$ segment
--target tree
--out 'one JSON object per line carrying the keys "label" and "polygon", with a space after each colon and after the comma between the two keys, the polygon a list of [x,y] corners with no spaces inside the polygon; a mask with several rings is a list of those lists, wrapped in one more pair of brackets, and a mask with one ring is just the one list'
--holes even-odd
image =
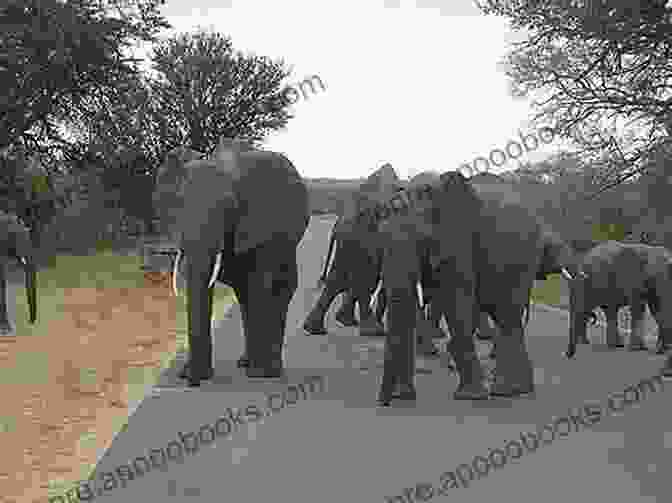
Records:
{"label": "tree", "polygon": [[119,81],[137,73],[137,60],[124,52],[138,41],[152,41],[160,29],[171,27],[158,12],[158,8],[166,0],[4,0],[0,9],[0,148],[21,143],[32,151],[47,140],[60,144],[67,143],[58,128],[58,121],[77,109],[84,98],[97,91],[115,88]]}
{"label": "tree", "polygon": [[[672,84],[668,77],[672,69],[671,8],[666,6],[666,0],[635,2],[628,0],[587,0],[580,2],[565,0],[488,0],[488,5],[481,6],[484,13],[509,17],[513,28],[528,31],[528,39],[515,45],[506,60],[507,73],[512,79],[513,96],[539,96],[537,120],[552,120],[559,135],[572,140],[580,147],[582,155],[611,152],[604,163],[614,169],[614,175],[603,181],[601,190],[616,185],[640,172],[643,168],[642,160],[664,143],[669,143],[672,132]],[[575,134],[577,126],[583,124],[603,132],[610,122],[614,134],[602,134],[598,141]],[[628,123],[630,136],[626,138],[616,132]],[[612,136],[622,141],[614,143]],[[621,157],[620,149],[627,154]]]}
{"label": "tree", "polygon": [[37,156],[28,156],[24,149],[19,148],[7,149],[0,154],[0,210],[8,213],[15,214],[30,230],[31,238],[36,249],[40,247],[40,238],[42,230],[70,201],[70,195],[66,187],[54,184],[48,172],[41,164]]}
{"label": "tree", "polygon": [[245,138],[253,144],[260,141],[270,132],[284,127],[292,116],[287,110],[289,104],[282,93],[282,80],[289,76],[289,71],[282,61],[274,62],[265,57],[234,52],[230,38],[214,32],[200,31],[192,34],[184,33],[165,40],[156,46],[151,57],[157,76],[150,84],[155,108],[155,116],[159,122],[159,136],[165,139],[167,148],[183,145],[209,154],[213,152],[221,136]]}

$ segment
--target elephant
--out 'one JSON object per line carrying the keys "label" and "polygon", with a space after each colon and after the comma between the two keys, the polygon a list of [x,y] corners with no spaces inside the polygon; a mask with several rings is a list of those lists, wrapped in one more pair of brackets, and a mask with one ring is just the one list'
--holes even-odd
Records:
{"label": "elephant", "polygon": [[188,319],[189,358],[180,374],[193,387],[213,377],[211,328],[212,302],[212,288],[216,280],[232,286],[238,300],[242,317],[245,349],[238,361],[238,367],[245,367],[248,378],[277,378],[283,375],[283,344],[288,306],[298,286],[296,250],[309,223],[308,195],[306,185],[292,163],[281,153],[244,148],[235,140],[223,137],[213,159],[183,161],[202,155],[180,147],[169,152],[159,172],[154,197],[157,213],[161,216],[162,196],[174,202],[176,193],[182,205],[173,213],[174,233],[178,239],[178,253],[173,272],[173,285],[176,290],[176,277],[181,266],[185,276]]}
{"label": "elephant", "polygon": [[386,200],[403,187],[396,173],[390,164],[385,164],[368,177],[351,198],[347,200],[343,213],[336,222],[330,238],[330,247],[326,261],[328,271],[325,275],[323,291],[304,321],[303,328],[307,335],[326,335],[327,331],[324,325],[324,317],[335,297],[342,293],[346,293],[344,309],[342,318],[349,322],[354,319],[354,302],[358,302],[360,309],[360,332],[365,331],[378,333],[382,332],[382,325],[375,319],[370,307],[370,301],[378,283],[380,274],[380,258],[379,247],[374,228],[357,217],[360,212],[367,210]]}
{"label": "elephant", "polygon": [[[389,406],[393,399],[414,400],[416,395],[414,379],[415,352],[412,334],[415,324],[413,293],[414,286],[425,270],[429,270],[434,285],[432,308],[454,324],[449,348],[457,367],[459,383],[453,399],[486,399],[491,396],[516,397],[534,392],[533,367],[525,346],[523,334],[523,314],[528,306],[534,279],[540,274],[545,251],[544,224],[513,195],[503,195],[482,185],[473,184],[460,172],[450,171],[440,175],[440,182],[396,197],[398,206],[391,200],[387,204],[400,210],[387,215],[369,214],[367,219],[377,225],[382,247],[382,278],[389,305],[384,370],[378,397],[378,405]],[[483,371],[475,352],[473,333],[481,312],[488,314],[500,329],[493,342],[497,357],[495,379],[489,391],[483,384]],[[569,274],[576,274],[576,265],[567,259]]]}
{"label": "elephant", "polygon": [[[358,301],[353,290],[349,289],[344,292],[341,305],[335,314],[335,318],[338,322],[347,327],[359,326],[355,316],[355,306]],[[340,233],[335,230],[340,228],[342,224],[342,217],[339,217],[330,236],[329,245],[322,272],[318,280],[318,286],[324,287],[332,265],[338,243],[337,237]],[[327,330],[320,327],[319,333],[324,334]],[[378,322],[381,323],[381,318],[377,317]],[[360,311],[363,309],[360,306]]]}
{"label": "elephant", "polygon": [[22,224],[16,216],[0,212],[0,253],[1,257],[0,262],[0,335],[10,335],[13,331],[7,312],[7,281],[6,260],[10,258],[19,260],[23,267],[25,275],[25,289],[29,311],[28,320],[33,325],[37,319],[37,277],[36,256],[29,229]]}
{"label": "elephant", "polygon": [[585,254],[579,265],[580,276],[567,277],[570,287],[570,331],[568,348],[565,355],[569,358],[573,358],[576,352],[576,339],[586,332],[585,317],[597,307],[601,307],[605,312],[607,319],[607,345],[611,347],[623,347],[618,332],[617,317],[618,309],[625,306],[630,306],[633,324],[628,350],[646,350],[643,338],[643,319],[646,303],[658,325],[659,332],[657,346],[657,352],[662,355],[672,343],[672,252],[661,246],[654,246],[638,243],[624,243],[616,241],[607,241],[598,245]]}

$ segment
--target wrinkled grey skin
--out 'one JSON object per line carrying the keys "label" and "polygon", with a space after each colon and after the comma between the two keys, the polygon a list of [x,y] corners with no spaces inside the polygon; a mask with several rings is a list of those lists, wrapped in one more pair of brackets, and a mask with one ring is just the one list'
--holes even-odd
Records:
{"label": "wrinkled grey skin", "polygon": [[309,220],[307,189],[297,170],[285,156],[274,152],[245,149],[223,142],[212,160],[185,160],[201,157],[199,153],[180,148],[170,151],[159,173],[154,201],[159,215],[168,219],[182,255],[186,287],[190,357],[180,375],[196,386],[213,375],[211,330],[212,294],[210,283],[217,257],[221,252],[221,268],[216,275],[216,280],[230,285],[236,294],[242,314],[246,350],[237,363],[241,367],[247,367],[247,377],[279,377],[283,371],[284,333],[288,306],[297,286],[296,248],[303,236]]}
{"label": "wrinkled grey skin", "polygon": [[31,324],[35,324],[37,317],[37,303],[35,255],[29,231],[26,227],[21,224],[15,216],[0,212],[0,335],[8,335],[14,332],[8,317],[7,306],[7,273],[6,266],[8,258],[21,261],[25,275],[25,286],[27,302],[29,308],[28,319]]}
{"label": "wrinkled grey skin", "polygon": [[[324,280],[324,287],[313,308],[304,321],[303,328],[310,335],[325,335],[324,317],[335,297],[342,293],[346,293],[344,311],[339,311],[339,318],[350,325],[355,313],[348,312],[354,308],[354,302],[358,302],[360,309],[360,332],[378,333],[382,332],[382,326],[370,309],[370,300],[380,279],[380,247],[374,226],[359,216],[362,212],[388,199],[402,187],[401,182],[391,166],[385,165],[370,175],[353,196],[352,200],[346,201],[346,207],[334,226],[330,240],[333,260]],[[327,255],[325,264],[329,264],[331,256]]]}
{"label": "wrinkled grey skin", "polygon": [[388,405],[393,398],[411,399],[415,397],[414,376],[414,347],[412,334],[415,324],[413,294],[414,286],[425,270],[429,270],[436,294],[431,307],[455,325],[449,347],[455,361],[460,378],[460,384],[454,395],[455,399],[481,399],[489,397],[483,382],[483,372],[475,352],[473,333],[482,311],[488,314],[498,326],[500,334],[493,339],[497,358],[497,374],[489,394],[496,396],[516,396],[534,391],[532,364],[526,352],[523,336],[523,315],[529,304],[530,291],[542,268],[546,246],[543,225],[516,199],[469,182],[459,172],[448,172],[441,176],[442,183],[412,212],[396,214],[378,224],[383,247],[382,277],[389,305],[385,366],[379,397],[379,404]]}
{"label": "wrinkled grey skin", "polygon": [[576,339],[585,335],[586,330],[585,321],[586,315],[599,306],[604,310],[607,318],[607,346],[622,348],[623,344],[618,333],[617,315],[619,307],[630,306],[632,321],[632,330],[629,346],[630,351],[646,349],[643,338],[643,320],[646,303],[658,324],[659,334],[657,351],[662,354],[672,342],[672,252],[661,246],[653,246],[637,243],[623,243],[615,241],[608,241],[598,245],[585,254],[580,263],[580,269],[584,274],[569,282],[570,288],[570,335],[566,356],[571,359],[576,353]]}

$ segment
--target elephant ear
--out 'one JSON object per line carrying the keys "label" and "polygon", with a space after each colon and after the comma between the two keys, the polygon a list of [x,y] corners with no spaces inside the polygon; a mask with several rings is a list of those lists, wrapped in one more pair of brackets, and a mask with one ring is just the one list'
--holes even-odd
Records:
{"label": "elephant ear", "polygon": [[236,195],[237,193],[239,217],[235,231],[234,252],[241,253],[253,248],[269,240],[276,235],[299,235],[303,232],[307,213],[307,194],[304,182],[291,162],[280,153],[259,150],[240,153],[238,160],[239,177],[234,181]]}

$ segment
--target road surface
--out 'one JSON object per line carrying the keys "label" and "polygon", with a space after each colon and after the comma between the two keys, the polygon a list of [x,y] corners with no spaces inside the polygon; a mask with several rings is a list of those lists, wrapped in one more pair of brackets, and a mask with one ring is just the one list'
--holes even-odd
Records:
{"label": "road surface", "polygon": [[[656,374],[664,358],[649,352],[606,351],[602,341],[590,347],[580,346],[575,361],[564,360],[568,321],[564,313],[534,308],[528,330],[528,347],[535,366],[536,396],[517,400],[499,399],[482,402],[457,402],[451,399],[458,380],[435,359],[422,365],[432,371],[417,375],[418,400],[415,406],[397,406],[383,410],[374,408],[381,372],[382,340],[357,338],[355,329],[342,327],[333,321],[334,305],[328,317],[329,336],[305,336],[300,327],[317,294],[313,288],[321,269],[333,219],[313,218],[297,254],[300,266],[299,288],[289,310],[286,354],[287,382],[248,382],[234,364],[242,349],[239,312],[235,306],[217,327],[215,339],[216,379],[193,392],[176,379],[176,368],[167,369],[154,393],[144,401],[97,465],[97,473],[113,472],[117,466],[177,439],[177,432],[198,431],[201,426],[212,424],[229,409],[266,403],[265,393],[280,392],[312,375],[325,377],[324,391],[311,393],[267,418],[239,426],[234,432],[187,456],[182,463],[167,461],[165,472],[156,468],[94,499],[102,503],[224,503],[292,502],[297,503],[456,501],[465,503],[502,502],[670,502],[669,476],[672,463],[672,382],[616,415],[605,415],[591,427],[575,427],[570,433],[516,459],[461,488],[450,488],[447,493],[422,500],[424,488],[418,494],[406,489],[425,482],[440,488],[443,473],[471,463],[477,455],[485,456],[515,439],[591,400],[606,406],[608,395]],[[468,484],[468,471],[462,467],[462,477]]]}

